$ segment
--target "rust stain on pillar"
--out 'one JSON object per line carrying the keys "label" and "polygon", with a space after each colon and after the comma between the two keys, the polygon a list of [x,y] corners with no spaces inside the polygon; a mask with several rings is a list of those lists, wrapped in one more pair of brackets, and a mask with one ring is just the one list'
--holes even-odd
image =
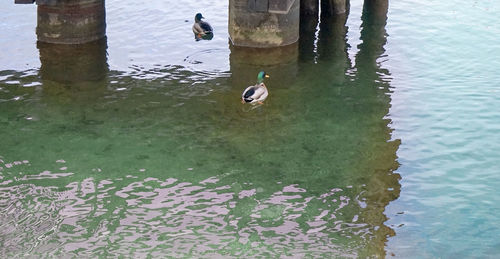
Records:
{"label": "rust stain on pillar", "polygon": [[79,44],[97,40],[104,37],[106,28],[105,15],[105,0],[38,0],[38,21],[36,30],[39,41],[48,43],[71,44]]}

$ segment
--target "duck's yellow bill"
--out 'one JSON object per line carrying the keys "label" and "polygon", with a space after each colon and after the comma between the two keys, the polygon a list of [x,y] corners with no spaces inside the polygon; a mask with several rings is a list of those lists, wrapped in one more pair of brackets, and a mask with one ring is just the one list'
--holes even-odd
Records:
{"label": "duck's yellow bill", "polygon": [[271,77],[267,74],[264,76],[267,78]]}

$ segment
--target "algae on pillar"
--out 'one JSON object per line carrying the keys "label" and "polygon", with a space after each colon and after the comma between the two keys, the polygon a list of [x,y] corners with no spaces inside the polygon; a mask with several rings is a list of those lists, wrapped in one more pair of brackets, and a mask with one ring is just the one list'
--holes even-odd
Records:
{"label": "algae on pillar", "polygon": [[297,42],[299,35],[300,7],[300,0],[229,0],[229,34],[232,43],[237,46],[266,48],[269,47],[276,47],[288,45]]}
{"label": "algae on pillar", "polygon": [[80,44],[100,39],[105,36],[106,23],[105,18],[105,0],[37,0],[38,10],[37,32],[38,40],[42,42],[65,44]]}

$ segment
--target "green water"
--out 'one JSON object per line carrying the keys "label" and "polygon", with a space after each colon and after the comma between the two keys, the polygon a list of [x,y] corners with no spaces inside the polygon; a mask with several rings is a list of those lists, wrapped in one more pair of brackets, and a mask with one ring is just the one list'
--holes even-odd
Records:
{"label": "green water", "polygon": [[[196,2],[158,3],[107,1],[107,39],[78,47],[35,44],[36,7],[0,4],[12,12],[0,20],[2,31],[0,45],[6,49],[0,56],[0,254],[4,257],[185,257],[189,258],[254,257],[366,258],[397,257],[405,258],[496,257],[500,254],[498,241],[500,203],[498,166],[500,115],[498,107],[499,30],[494,21],[499,5],[481,1],[469,4],[441,3],[391,2],[389,9],[363,13],[363,2],[352,2],[349,17],[326,18],[302,24],[300,43],[282,51],[259,52],[230,48],[227,39],[227,4],[214,1],[202,11],[215,29],[214,40],[195,42],[190,29]],[[239,98],[244,87],[255,82],[257,72],[263,69],[272,76],[266,83],[271,93],[263,106],[242,105]]]}

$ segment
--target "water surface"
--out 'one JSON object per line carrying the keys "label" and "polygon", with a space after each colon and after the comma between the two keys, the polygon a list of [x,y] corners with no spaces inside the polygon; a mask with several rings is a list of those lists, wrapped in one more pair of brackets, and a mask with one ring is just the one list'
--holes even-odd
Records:
{"label": "water surface", "polygon": [[[252,51],[229,47],[227,31],[227,3],[213,0],[202,9],[193,1],[155,3],[107,1],[107,39],[77,47],[36,44],[36,6],[1,3],[2,9],[9,10],[1,19],[0,46],[7,51],[0,53],[0,254],[9,257],[47,256],[156,257],[161,256],[207,258],[234,257],[403,257],[496,257],[500,252],[495,237],[499,235],[498,157],[499,99],[498,88],[498,31],[495,15],[499,5],[481,1],[469,4],[441,3],[391,2],[388,12],[364,13],[362,1],[352,1],[350,16],[303,23],[301,42],[281,51]],[[264,106],[249,106],[239,103],[241,91],[255,80],[258,70],[268,71],[270,95]],[[190,28],[195,13],[201,11],[214,28],[215,36],[211,41],[195,41]]]}

